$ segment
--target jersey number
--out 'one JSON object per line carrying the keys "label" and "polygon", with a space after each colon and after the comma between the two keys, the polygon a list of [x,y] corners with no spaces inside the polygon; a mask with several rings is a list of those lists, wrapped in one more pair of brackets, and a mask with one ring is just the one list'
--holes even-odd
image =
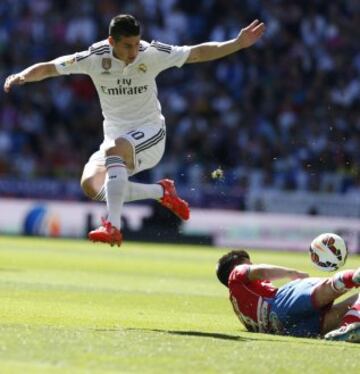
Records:
{"label": "jersey number", "polygon": [[145,136],[143,132],[139,131],[131,131],[127,134],[130,134],[135,140],[139,140],[143,138]]}
{"label": "jersey number", "polygon": [[247,316],[242,313],[241,312],[236,299],[233,295],[231,298],[231,303],[232,301],[233,308],[238,317],[240,321],[248,330],[249,331],[253,332],[257,332],[259,331],[259,327],[257,322],[252,319],[248,316]]}

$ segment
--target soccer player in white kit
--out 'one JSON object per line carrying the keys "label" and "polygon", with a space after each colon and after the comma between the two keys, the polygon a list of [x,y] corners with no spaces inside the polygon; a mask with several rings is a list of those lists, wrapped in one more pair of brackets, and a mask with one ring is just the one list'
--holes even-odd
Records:
{"label": "soccer player in white kit", "polygon": [[186,63],[195,63],[218,59],[253,45],[264,33],[265,25],[257,20],[241,30],[236,38],[223,42],[210,42],[192,46],[176,46],[155,42],[149,43],[141,39],[140,23],[132,15],[118,15],[111,20],[107,39],[94,44],[86,51],[60,57],[52,61],[34,64],[21,72],[7,77],[4,86],[5,92],[9,92],[13,86],[66,74],[86,74],[90,76],[96,88],[99,97],[104,119],[103,123],[104,139],[98,151],[92,155],[84,168],[81,180],[81,185],[86,195],[96,201],[107,201],[108,218],[104,219],[100,227],[90,232],[88,236],[91,241],[120,245],[122,241],[121,224],[121,215],[124,202],[146,199],[156,199],[183,220],[189,219],[190,212],[188,204],[177,196],[173,180],[165,179],[155,184],[141,184],[128,181],[129,177],[143,170],[154,167],[160,160],[164,152],[166,132],[165,122],[157,96],[156,76],[162,71],[175,66],[180,67]]}

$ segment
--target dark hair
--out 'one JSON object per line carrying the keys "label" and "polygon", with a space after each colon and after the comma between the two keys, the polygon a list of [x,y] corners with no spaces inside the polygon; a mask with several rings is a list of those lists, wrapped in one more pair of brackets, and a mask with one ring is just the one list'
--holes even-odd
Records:
{"label": "dark hair", "polygon": [[245,260],[250,260],[249,254],[244,250],[234,250],[221,257],[218,261],[216,270],[216,274],[218,278],[221,283],[228,287],[228,280],[231,273],[235,266],[239,265],[245,262]]}
{"label": "dark hair", "polygon": [[109,35],[113,37],[117,41],[123,36],[127,37],[140,35],[140,23],[131,15],[121,14],[123,15],[118,15],[112,18],[110,22],[109,29]]}

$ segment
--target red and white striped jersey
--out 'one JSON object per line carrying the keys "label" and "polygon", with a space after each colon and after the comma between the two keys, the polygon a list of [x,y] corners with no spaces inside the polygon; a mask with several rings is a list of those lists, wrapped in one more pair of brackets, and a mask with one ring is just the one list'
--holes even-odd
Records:
{"label": "red and white striped jersey", "polygon": [[263,280],[250,281],[248,275],[251,265],[243,264],[234,268],[230,275],[228,285],[229,286],[230,298],[235,312],[240,320],[249,331],[260,332],[267,332],[269,323],[268,319],[269,313],[269,304],[267,303],[267,299],[272,298],[276,295],[277,289],[269,281]]}

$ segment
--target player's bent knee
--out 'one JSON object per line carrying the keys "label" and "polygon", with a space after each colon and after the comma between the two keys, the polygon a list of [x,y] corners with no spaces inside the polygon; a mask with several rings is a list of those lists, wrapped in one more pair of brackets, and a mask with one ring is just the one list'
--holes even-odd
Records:
{"label": "player's bent knee", "polygon": [[332,302],[343,294],[343,292],[339,292],[335,290],[332,286],[331,278],[330,278],[325,281],[318,285],[318,286],[314,288],[312,296],[313,301],[315,306],[319,308],[321,308],[327,305]]}
{"label": "player's bent knee", "polygon": [[134,154],[133,146],[129,141],[123,138],[118,138],[115,142],[115,146],[112,147],[106,150],[106,156],[118,156],[122,158],[125,164],[128,169],[133,169],[134,167],[134,159],[133,152]]}
{"label": "player's bent knee", "polygon": [[94,199],[96,196],[98,192],[96,188],[94,183],[93,178],[89,177],[91,178],[83,178],[80,183],[82,189],[86,196],[90,198],[90,199]]}

